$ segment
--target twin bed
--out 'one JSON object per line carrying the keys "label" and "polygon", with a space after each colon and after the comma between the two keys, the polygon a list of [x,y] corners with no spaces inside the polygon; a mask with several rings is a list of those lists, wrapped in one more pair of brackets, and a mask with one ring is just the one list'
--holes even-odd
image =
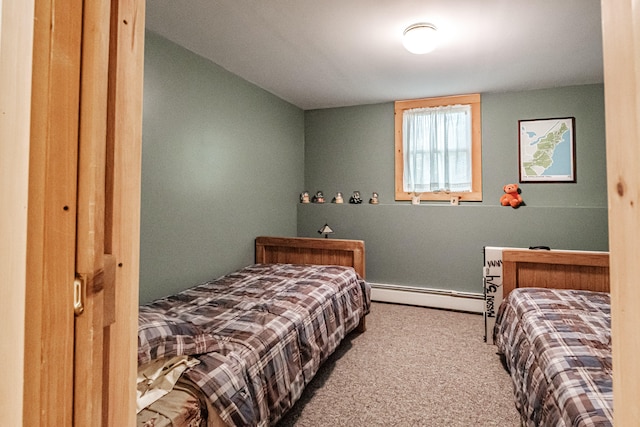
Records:
{"label": "twin bed", "polygon": [[365,331],[365,318],[370,306],[370,289],[365,280],[365,263],[364,242],[352,240],[258,237],[256,241],[256,263],[224,276],[141,306],[139,312],[138,353],[138,426],[152,427],[169,426],[209,427],[228,426],[273,426],[297,400],[318,369],[350,331]]}
{"label": "twin bed", "polygon": [[498,312],[493,339],[513,382],[517,408],[524,426],[613,426],[613,412],[611,337],[608,254],[601,252],[519,250],[505,250],[502,255],[503,281],[503,301]]}
{"label": "twin bed", "polygon": [[[274,425],[297,400],[318,369],[350,331],[365,331],[365,318],[370,306],[370,289],[365,280],[364,242],[350,240],[257,237],[256,242],[256,263],[233,273],[139,307],[138,427],[185,426],[193,427],[250,426]],[[524,426],[613,426],[611,339],[608,254],[600,252],[519,250],[504,250],[502,254],[503,296],[493,333],[493,340],[513,381],[516,403]]]}

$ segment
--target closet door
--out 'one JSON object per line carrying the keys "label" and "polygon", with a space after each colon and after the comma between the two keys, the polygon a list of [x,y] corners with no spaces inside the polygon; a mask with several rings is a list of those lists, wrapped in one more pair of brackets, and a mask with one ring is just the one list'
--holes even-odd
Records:
{"label": "closet door", "polygon": [[136,333],[137,327],[139,226],[144,15],[144,0],[36,0],[35,6],[27,252],[26,322],[23,425],[54,426],[134,425],[135,421]]}
{"label": "closet door", "polygon": [[77,228],[74,289],[75,341],[74,398],[74,426],[101,426],[104,411],[108,411],[108,400],[103,395],[103,386],[108,385],[108,349],[105,345],[105,331],[114,322],[115,288],[115,259],[105,240],[106,229],[110,228],[113,216],[106,211],[107,181],[112,180],[112,176],[107,176],[107,112],[110,28],[110,0],[93,0],[84,2],[81,60],[81,76],[79,114],[77,217]]}

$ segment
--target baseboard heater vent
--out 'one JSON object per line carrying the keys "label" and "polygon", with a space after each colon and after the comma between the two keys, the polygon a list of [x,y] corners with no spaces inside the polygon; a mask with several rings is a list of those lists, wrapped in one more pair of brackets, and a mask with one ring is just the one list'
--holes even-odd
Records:
{"label": "baseboard heater vent", "polygon": [[426,288],[375,283],[371,283],[372,288],[372,292],[371,296],[373,301],[404,304],[461,311],[477,313],[484,313],[484,298],[483,294]]}

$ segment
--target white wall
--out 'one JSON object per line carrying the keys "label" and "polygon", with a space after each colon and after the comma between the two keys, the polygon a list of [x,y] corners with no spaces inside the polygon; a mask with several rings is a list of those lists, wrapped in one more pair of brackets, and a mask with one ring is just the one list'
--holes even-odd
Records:
{"label": "white wall", "polygon": [[26,245],[30,113],[31,67],[33,35],[34,0],[0,0],[0,205],[2,209],[0,217],[0,310],[2,317],[0,324],[0,352],[3,358],[3,379],[0,383],[0,411],[3,415],[3,425],[22,426],[23,405],[24,333],[26,274]]}

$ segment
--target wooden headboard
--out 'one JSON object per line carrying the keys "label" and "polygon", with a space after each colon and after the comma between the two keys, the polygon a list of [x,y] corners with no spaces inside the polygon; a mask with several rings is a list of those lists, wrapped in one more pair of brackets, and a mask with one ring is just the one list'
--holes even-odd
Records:
{"label": "wooden headboard", "polygon": [[365,279],[365,255],[364,242],[360,240],[352,240],[317,238],[302,238],[268,237],[262,236],[255,239],[255,263],[285,263],[352,266],[362,279]]}
{"label": "wooden headboard", "polygon": [[503,276],[503,299],[507,296],[509,292],[517,287],[536,287],[570,289],[580,289],[604,292],[609,292],[609,254],[605,252],[542,250],[512,249],[514,250],[504,250],[502,254]]}

